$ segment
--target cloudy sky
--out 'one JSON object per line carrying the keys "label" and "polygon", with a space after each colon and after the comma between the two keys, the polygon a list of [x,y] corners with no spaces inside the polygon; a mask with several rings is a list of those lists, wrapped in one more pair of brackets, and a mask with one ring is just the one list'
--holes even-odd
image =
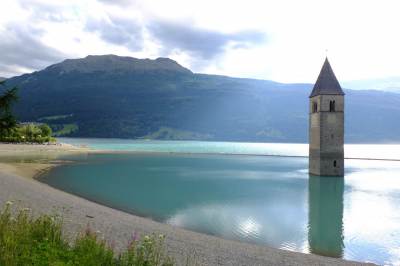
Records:
{"label": "cloudy sky", "polygon": [[195,72],[219,74],[241,77],[268,79],[284,82],[314,82],[327,52],[338,79],[351,80],[400,76],[400,4],[398,0],[335,0],[331,1],[317,0],[244,0],[72,0],[68,1],[42,0],[2,0],[0,12],[0,76],[8,77],[40,69],[68,58],[84,57],[89,54],[113,54],[143,58],[169,57]]}

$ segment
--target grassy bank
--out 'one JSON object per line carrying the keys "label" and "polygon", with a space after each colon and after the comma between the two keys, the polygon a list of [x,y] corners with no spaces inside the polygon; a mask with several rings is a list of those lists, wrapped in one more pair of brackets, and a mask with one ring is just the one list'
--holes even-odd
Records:
{"label": "grassy bank", "polygon": [[159,265],[174,265],[173,259],[166,254],[164,246],[164,236],[160,235],[158,236],[154,235],[141,237],[134,233],[129,242],[125,251],[120,254],[114,252],[112,243],[108,243],[104,240],[99,239],[97,233],[93,232],[89,227],[77,237],[73,243],[69,243],[63,238],[62,231],[62,221],[59,217],[53,216],[42,216],[35,218],[31,215],[29,209],[23,209],[18,211],[12,210],[12,203],[8,202],[4,208],[0,213],[0,265],[10,266],[13,265],[94,265],[140,265],[144,266]]}

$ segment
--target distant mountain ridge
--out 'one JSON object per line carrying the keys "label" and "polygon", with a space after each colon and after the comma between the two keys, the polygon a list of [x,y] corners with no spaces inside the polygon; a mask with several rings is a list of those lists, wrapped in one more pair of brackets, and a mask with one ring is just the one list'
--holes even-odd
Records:
{"label": "distant mountain ridge", "polygon": [[391,77],[387,78],[373,79],[359,80],[344,82],[343,86],[347,87],[348,88],[359,90],[380,90],[384,91],[400,93],[400,77]]}
{"label": "distant mountain ridge", "polygon": [[[58,136],[131,138],[207,140],[231,141],[292,142],[308,142],[308,100],[313,84],[285,84],[272,81],[236,78],[214,75],[196,74],[169,58],[147,59],[140,59],[110,55],[103,56],[89,56],[79,59],[69,59],[33,73],[11,78],[6,81],[8,86],[17,85],[20,89],[20,100],[15,110],[21,121],[37,121],[49,123]],[[400,142],[400,111],[400,94],[380,91],[346,90],[346,127],[345,134],[346,142]]]}
{"label": "distant mountain ridge", "polygon": [[154,60],[148,59],[138,59],[131,57],[124,57],[113,55],[91,55],[80,59],[67,59],[60,63],[49,66],[44,71],[52,72],[53,71],[58,71],[62,73],[66,73],[76,71],[82,73],[107,72],[126,72],[126,73],[138,71],[169,71],[187,74],[192,74],[191,71],[181,66],[175,61],[168,58],[158,58]]}

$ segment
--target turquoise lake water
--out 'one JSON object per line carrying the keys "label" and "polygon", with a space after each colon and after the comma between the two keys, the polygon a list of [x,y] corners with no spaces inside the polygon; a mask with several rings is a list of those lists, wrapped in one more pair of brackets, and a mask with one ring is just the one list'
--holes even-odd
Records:
{"label": "turquoise lake water", "polygon": [[[62,139],[62,141],[77,145],[86,145],[94,149],[131,151],[127,153],[107,153],[69,156],[64,158],[76,163],[62,165],[41,176],[40,180],[50,185],[112,207],[159,221],[192,230],[231,239],[291,250],[354,260],[396,265],[400,265],[400,161],[393,161],[349,159],[345,161],[346,167],[345,178],[315,177],[308,175],[308,159],[303,157],[284,157],[241,155],[228,155],[228,153],[244,154],[306,156],[308,146],[304,144],[273,144],[198,142],[107,140],[98,139]],[[346,145],[346,157],[400,159],[400,147],[396,145]]]}

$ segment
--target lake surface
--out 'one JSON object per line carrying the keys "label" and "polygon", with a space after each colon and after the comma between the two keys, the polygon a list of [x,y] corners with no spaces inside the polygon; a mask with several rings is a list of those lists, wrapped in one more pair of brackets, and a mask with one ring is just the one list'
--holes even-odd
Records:
{"label": "lake surface", "polygon": [[[307,154],[307,144],[276,144],[152,141],[62,139],[62,141],[103,150],[123,150],[131,153],[108,153],[70,156],[65,158],[76,162],[58,167],[41,176],[40,180],[50,185],[112,207],[181,227],[226,238],[307,253],[313,253],[354,260],[396,265],[400,264],[400,161],[361,160],[351,159],[345,160],[346,168],[345,178],[319,177],[308,176],[308,159],[301,157],[284,157],[241,155],[227,155],[229,153],[303,156]],[[398,145],[346,145],[346,156],[359,157],[400,159]]]}
{"label": "lake surface", "polygon": [[[96,150],[113,151],[153,152],[182,153],[193,153],[197,154],[201,153],[210,154],[234,154],[257,155],[292,156],[299,156],[308,157],[308,144],[290,143],[256,143],[234,142],[217,142],[195,141],[168,141],[146,140],[107,139],[101,138],[96,139],[78,138],[57,138],[60,142],[72,144],[78,146],[86,146]],[[400,160],[400,144],[345,144],[345,158],[362,158],[385,159],[391,159]]]}

